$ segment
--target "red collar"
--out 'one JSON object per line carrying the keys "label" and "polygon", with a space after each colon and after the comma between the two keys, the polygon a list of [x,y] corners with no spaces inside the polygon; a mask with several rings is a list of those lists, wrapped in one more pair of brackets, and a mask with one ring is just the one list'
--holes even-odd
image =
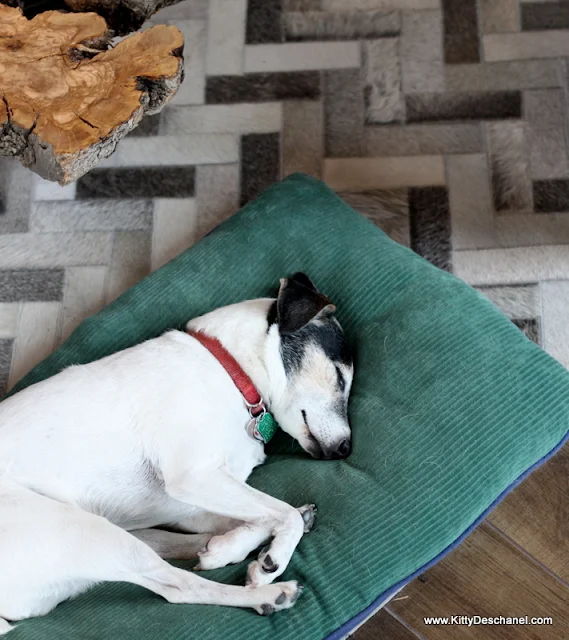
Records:
{"label": "red collar", "polygon": [[259,416],[267,411],[266,407],[259,392],[250,378],[236,360],[221,343],[218,339],[211,337],[200,331],[196,331],[189,329],[185,332],[200,342],[218,361],[223,367],[231,378],[236,386],[243,396],[246,404],[252,417]]}

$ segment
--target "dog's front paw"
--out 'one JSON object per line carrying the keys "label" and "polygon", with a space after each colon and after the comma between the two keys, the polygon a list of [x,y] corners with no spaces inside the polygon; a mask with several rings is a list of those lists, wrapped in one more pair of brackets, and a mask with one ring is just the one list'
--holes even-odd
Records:
{"label": "dog's front paw", "polygon": [[259,560],[255,560],[249,564],[247,572],[246,581],[246,586],[257,587],[270,584],[272,581],[272,576],[264,572],[261,567]]}
{"label": "dog's front paw", "polygon": [[308,533],[314,528],[316,517],[317,510],[316,505],[312,504],[308,504],[298,508],[298,510],[302,517],[304,522],[304,533]]}
{"label": "dog's front paw", "polygon": [[303,588],[297,581],[290,581],[262,587],[258,590],[264,592],[262,596],[268,596],[266,602],[254,607],[259,614],[266,616],[283,609],[287,609],[292,607],[302,592]]}
{"label": "dog's front paw", "polygon": [[[285,570],[279,571],[279,564],[276,563],[268,552],[269,548],[267,545],[261,552],[257,559],[249,564],[246,579],[246,585],[255,586],[260,586],[267,585],[273,582],[273,580]],[[277,575],[274,574],[278,571]]]}

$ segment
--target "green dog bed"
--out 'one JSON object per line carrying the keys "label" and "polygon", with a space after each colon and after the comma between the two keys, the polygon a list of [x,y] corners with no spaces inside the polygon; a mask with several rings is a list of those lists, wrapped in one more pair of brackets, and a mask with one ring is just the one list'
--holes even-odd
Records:
{"label": "green dog bed", "polygon": [[[396,591],[455,547],[503,496],[564,443],[569,427],[569,377],[565,370],[524,335],[475,290],[392,241],[384,233],[349,208],[322,183],[300,174],[274,186],[188,251],[131,289],[105,310],[84,322],[64,345],[27,375],[15,391],[44,379],[72,364],[89,362],[158,335],[216,307],[249,298],[274,295],[279,278],[298,270],[306,272],[337,306],[338,315],[355,350],[356,374],[350,404],[354,451],[347,461],[314,461],[281,432],[270,445],[268,462],[252,474],[251,484],[296,506],[313,502],[319,507],[317,529],[303,538],[283,579],[298,579],[306,589],[294,608],[264,619],[250,610],[192,605],[172,605],[148,591],[129,584],[106,583],[60,606],[46,617],[18,623],[10,640],[98,640],[102,638],[171,640],[334,639],[344,636]],[[205,574],[215,580],[243,585],[247,562]]]}

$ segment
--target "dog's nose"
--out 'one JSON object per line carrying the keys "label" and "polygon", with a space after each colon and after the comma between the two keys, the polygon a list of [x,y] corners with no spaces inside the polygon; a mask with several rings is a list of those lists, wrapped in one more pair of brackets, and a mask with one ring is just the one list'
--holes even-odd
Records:
{"label": "dog's nose", "polygon": [[351,439],[347,438],[342,440],[336,450],[332,455],[332,459],[342,459],[346,458],[350,455],[351,451]]}

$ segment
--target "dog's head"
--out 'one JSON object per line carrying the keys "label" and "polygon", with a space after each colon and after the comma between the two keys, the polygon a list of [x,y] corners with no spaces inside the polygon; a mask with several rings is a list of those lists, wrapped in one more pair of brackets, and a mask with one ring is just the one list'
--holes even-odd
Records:
{"label": "dog's head", "polygon": [[271,350],[273,357],[272,370],[281,370],[279,391],[273,395],[271,409],[282,429],[298,441],[305,450],[316,458],[345,458],[351,453],[351,435],[347,411],[348,401],[353,375],[352,355],[343,331],[334,314],[336,308],[327,297],[320,293],[306,274],[298,273],[287,279],[282,279],[278,297],[269,311],[269,337],[275,348]]}

